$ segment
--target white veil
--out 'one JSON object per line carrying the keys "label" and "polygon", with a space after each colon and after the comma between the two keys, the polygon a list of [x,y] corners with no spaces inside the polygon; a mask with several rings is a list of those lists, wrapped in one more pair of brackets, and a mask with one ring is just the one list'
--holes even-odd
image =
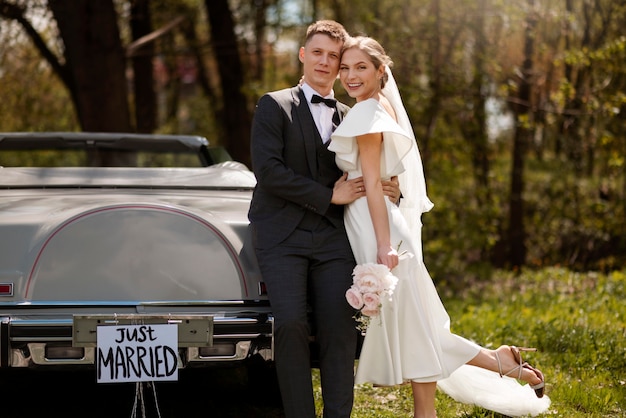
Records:
{"label": "white veil", "polygon": [[421,237],[421,214],[430,210],[434,205],[427,196],[424,172],[420,154],[417,145],[413,129],[404,106],[395,80],[389,67],[385,66],[388,79],[382,91],[383,95],[388,99],[396,114],[397,122],[406,132],[413,141],[411,149],[401,160],[406,170],[399,177],[400,187],[402,194],[402,198],[400,202],[400,208],[408,224],[412,236]]}

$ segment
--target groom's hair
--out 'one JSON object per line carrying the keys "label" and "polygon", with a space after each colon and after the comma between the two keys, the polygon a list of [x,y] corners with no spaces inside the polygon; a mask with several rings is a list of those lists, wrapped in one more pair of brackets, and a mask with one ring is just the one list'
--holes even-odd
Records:
{"label": "groom's hair", "polygon": [[305,41],[305,46],[313,36],[317,34],[323,34],[328,36],[332,39],[336,41],[344,42],[349,36],[345,28],[339,23],[335,21],[331,20],[320,20],[309,25],[307,29]]}

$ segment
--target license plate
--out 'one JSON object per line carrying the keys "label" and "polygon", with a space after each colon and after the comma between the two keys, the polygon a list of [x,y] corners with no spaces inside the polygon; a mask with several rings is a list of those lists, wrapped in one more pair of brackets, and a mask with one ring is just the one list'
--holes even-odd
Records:
{"label": "license plate", "polygon": [[178,341],[180,347],[213,346],[213,331],[214,325],[213,316],[209,315],[154,315],[132,314],[115,315],[105,314],[96,314],[94,315],[73,315],[73,346],[78,347],[95,347],[97,344],[97,327],[102,326],[158,324],[174,324],[178,326]]}

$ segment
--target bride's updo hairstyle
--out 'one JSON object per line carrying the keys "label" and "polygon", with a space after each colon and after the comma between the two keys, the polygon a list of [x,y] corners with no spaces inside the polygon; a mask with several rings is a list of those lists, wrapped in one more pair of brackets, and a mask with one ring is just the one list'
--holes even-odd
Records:
{"label": "bride's updo hairstyle", "polygon": [[[370,59],[376,68],[378,68],[382,65],[385,65],[391,68],[394,64],[383,48],[375,39],[364,36],[356,36],[354,37],[348,37],[345,41],[342,49],[342,53],[349,49],[358,49],[364,52]],[[381,80],[381,89],[384,88],[388,78],[386,70]]]}

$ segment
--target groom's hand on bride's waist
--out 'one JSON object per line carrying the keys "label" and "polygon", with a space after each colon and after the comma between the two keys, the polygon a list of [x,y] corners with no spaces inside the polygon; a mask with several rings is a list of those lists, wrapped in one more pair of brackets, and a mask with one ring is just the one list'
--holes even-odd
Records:
{"label": "groom's hand on bride's waist", "polygon": [[365,196],[365,191],[363,179],[364,178],[360,177],[348,180],[346,172],[335,182],[331,199],[331,203],[338,205],[343,205],[348,204],[361,197]]}
{"label": "groom's hand on bride's waist", "polygon": [[397,176],[393,176],[390,180],[382,180],[382,184],[383,190],[384,195],[388,197],[393,204],[398,204],[401,197],[401,192],[399,186],[399,181]]}

